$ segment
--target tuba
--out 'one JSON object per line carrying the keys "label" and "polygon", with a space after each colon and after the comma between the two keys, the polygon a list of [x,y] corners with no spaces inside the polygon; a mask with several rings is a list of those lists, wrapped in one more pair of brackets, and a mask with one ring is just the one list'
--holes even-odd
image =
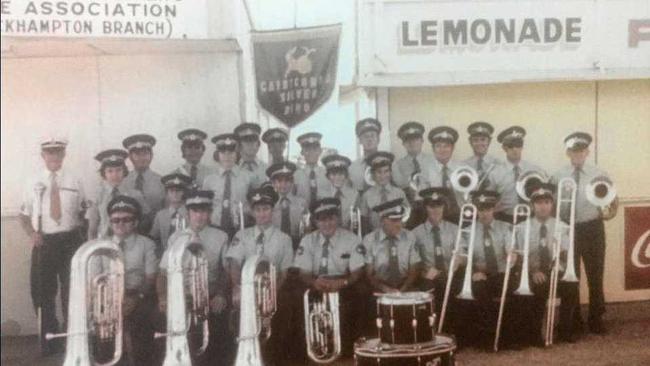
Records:
{"label": "tuba", "polygon": [[604,176],[598,176],[589,183],[586,188],[586,197],[589,202],[598,207],[604,220],[610,220],[616,216],[618,209],[617,192],[610,179]]}
{"label": "tuba", "polygon": [[[67,337],[66,354],[63,366],[85,365],[108,366],[116,364],[122,356],[123,326],[122,304],[124,293],[124,267],[121,250],[113,241],[106,239],[86,242],[76,252],[71,261],[70,294],[68,310],[69,317],[67,332],[59,334],[46,334],[46,339]],[[105,352],[107,348],[113,352]]]}
{"label": "tuba", "polygon": [[453,190],[458,192],[463,193],[466,202],[468,200],[470,192],[476,189],[479,185],[479,178],[478,174],[474,168],[467,166],[460,166],[454,170],[450,176],[450,180]]}
{"label": "tuba", "polygon": [[235,364],[237,366],[262,366],[262,359],[260,349],[260,335],[263,340],[268,340],[271,334],[271,320],[277,308],[276,281],[275,267],[265,256],[255,255],[247,259],[242,270],[239,332],[238,343],[238,349]]}
{"label": "tuba", "polygon": [[307,353],[310,359],[316,363],[323,364],[332,362],[340,356],[341,352],[340,321],[339,310],[339,296],[338,292],[320,293],[316,295],[317,299],[310,302],[310,296],[311,290],[308,289],[304,295],[305,334],[306,339]]}
{"label": "tuba", "polygon": [[515,185],[516,192],[521,199],[526,202],[530,202],[530,198],[528,195],[530,188],[540,183],[547,182],[548,178],[543,172],[531,171],[526,171],[519,177]]}
{"label": "tuba", "polygon": [[[167,267],[167,333],[155,333],[155,338],[166,337],[166,353],[163,366],[192,365],[192,354],[198,355],[204,352],[208,345],[209,335],[208,319],[209,313],[208,264],[202,243],[195,233],[182,232],[169,246],[169,253]],[[189,343],[198,343],[195,350],[194,344]]]}

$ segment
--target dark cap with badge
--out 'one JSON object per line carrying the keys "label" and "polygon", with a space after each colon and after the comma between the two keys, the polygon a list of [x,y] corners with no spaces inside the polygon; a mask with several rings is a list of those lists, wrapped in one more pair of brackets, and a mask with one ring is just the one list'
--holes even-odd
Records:
{"label": "dark cap with badge", "polygon": [[278,199],[278,195],[275,191],[272,186],[267,185],[257,189],[253,189],[247,194],[247,198],[251,206],[252,207],[263,204],[270,205],[271,207],[275,206]]}
{"label": "dark cap with badge", "polygon": [[201,144],[207,137],[206,133],[198,129],[190,128],[179,132],[177,136],[184,144],[188,143],[189,144]]}
{"label": "dark cap with badge", "polygon": [[494,208],[498,202],[500,198],[500,196],[498,192],[491,190],[478,190],[471,192],[471,202],[480,210]]}
{"label": "dark cap with badge", "polygon": [[52,151],[57,150],[61,150],[65,149],[68,143],[67,139],[63,137],[57,136],[49,136],[42,140],[40,144],[42,150],[50,150]]}
{"label": "dark cap with badge", "polygon": [[130,213],[138,217],[139,217],[141,210],[140,205],[137,200],[131,197],[123,195],[118,195],[109,201],[107,205],[107,211],[109,215],[113,214],[115,212],[123,212]]}
{"label": "dark cap with badge", "polygon": [[423,204],[430,206],[437,206],[446,205],[450,196],[451,192],[448,188],[442,187],[430,187],[420,191],[419,196],[423,198]]}
{"label": "dark cap with badge", "polygon": [[267,168],[266,173],[268,177],[272,180],[281,176],[289,177],[293,177],[293,175],[297,168],[295,164],[291,162],[285,161],[284,162],[276,163]]}
{"label": "dark cap with badge", "polygon": [[180,190],[187,189],[192,183],[192,178],[184,174],[178,173],[172,173],[167,175],[166,175],[161,178],[161,182],[167,190],[173,188],[177,189],[182,189]]}
{"label": "dark cap with badge", "polygon": [[357,122],[355,129],[355,131],[358,138],[363,134],[368,131],[374,131],[381,134],[382,128],[380,123],[377,119],[373,118],[366,118]]}
{"label": "dark cap with badge", "polygon": [[216,146],[217,151],[223,152],[226,151],[234,151],[238,148],[239,139],[237,135],[233,133],[224,133],[226,134],[221,134],[214,137],[211,140]]}
{"label": "dark cap with badge", "polygon": [[481,136],[490,137],[494,131],[494,127],[490,124],[486,122],[482,121],[477,121],[472,123],[468,126],[467,131],[471,136]]}
{"label": "dark cap with badge", "polygon": [[404,206],[402,198],[395,199],[385,202],[373,207],[372,210],[377,213],[383,219],[385,218],[393,220],[400,220],[407,214],[407,210]]}
{"label": "dark cap with badge", "polygon": [[527,193],[530,198],[531,202],[535,202],[542,199],[548,199],[553,200],[554,196],[555,186],[550,183],[540,183],[531,186]]}
{"label": "dark cap with badge", "polygon": [[340,211],[341,201],[337,198],[330,197],[328,198],[322,198],[315,201],[310,205],[310,212],[314,219],[318,220],[325,217],[333,215],[339,215]]}
{"label": "dark cap with badge", "polygon": [[394,156],[392,153],[384,151],[378,151],[371,154],[365,158],[365,163],[373,170],[377,169],[384,166],[391,166],[394,160]]}
{"label": "dark cap with badge", "polygon": [[277,142],[286,142],[288,139],[288,134],[284,129],[280,128],[271,128],[264,132],[262,136],[262,140],[266,143]]}
{"label": "dark cap with badge", "polygon": [[321,159],[321,163],[325,166],[327,174],[338,172],[346,172],[351,164],[351,160],[343,155],[336,154],[332,154],[326,156]]}
{"label": "dark cap with badge", "polygon": [[302,148],[315,147],[320,147],[321,145],[322,134],[321,134],[317,132],[310,132],[301,135],[297,138],[297,142],[301,145]]}
{"label": "dark cap with badge", "polygon": [[522,127],[518,126],[512,126],[500,132],[497,137],[497,141],[505,147],[523,147],[524,139],[526,134],[526,130]]}
{"label": "dark cap with badge", "polygon": [[214,196],[214,192],[206,190],[192,190],[185,193],[184,199],[185,201],[185,206],[189,209],[195,208],[196,209],[203,209],[212,207],[212,203]]}
{"label": "dark cap with badge", "polygon": [[424,126],[418,122],[414,121],[410,121],[405,123],[399,128],[397,133],[399,138],[404,141],[409,139],[416,138],[422,138],[425,130]]}
{"label": "dark cap with badge", "polygon": [[128,155],[128,153],[121,149],[109,149],[103,151],[99,153],[95,156],[95,160],[99,161],[102,166],[123,166],[124,162]]}
{"label": "dark cap with badge", "polygon": [[450,127],[446,126],[441,126],[433,128],[428,135],[428,139],[432,145],[438,142],[447,142],[453,144],[455,144],[458,139],[458,132],[454,129]]}
{"label": "dark cap with badge", "polygon": [[232,132],[237,135],[241,141],[258,141],[261,133],[261,128],[258,124],[249,122],[244,122],[237,126]]}
{"label": "dark cap with badge", "polygon": [[122,143],[125,149],[130,152],[134,150],[147,150],[151,151],[152,147],[156,144],[156,140],[153,136],[146,134],[137,134],[128,137],[124,139]]}
{"label": "dark cap with badge", "polygon": [[564,142],[567,150],[577,151],[582,150],[588,148],[592,141],[592,137],[588,133],[582,132],[575,132],[565,137]]}

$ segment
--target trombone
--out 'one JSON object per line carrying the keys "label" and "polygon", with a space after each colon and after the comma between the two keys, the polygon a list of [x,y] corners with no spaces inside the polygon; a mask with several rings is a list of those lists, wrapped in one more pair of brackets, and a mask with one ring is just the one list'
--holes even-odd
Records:
{"label": "trombone", "polygon": [[338,292],[334,292],[318,294],[321,298],[310,303],[310,289],[305,291],[303,299],[305,324],[305,333],[308,357],[316,363],[323,364],[332,362],[340,356],[341,352],[340,321],[339,310],[339,296]]}

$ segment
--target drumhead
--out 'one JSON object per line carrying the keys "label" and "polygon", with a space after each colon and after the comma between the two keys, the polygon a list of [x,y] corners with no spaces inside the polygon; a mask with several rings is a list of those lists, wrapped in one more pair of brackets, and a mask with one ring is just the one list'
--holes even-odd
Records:
{"label": "drumhead", "polygon": [[392,358],[408,356],[421,356],[445,354],[450,352],[456,349],[455,341],[452,337],[442,334],[437,334],[433,341],[423,343],[408,345],[400,345],[400,346],[383,343],[377,338],[367,339],[361,339],[355,343],[354,353],[359,356],[373,358]]}
{"label": "drumhead", "polygon": [[379,297],[378,302],[379,304],[392,305],[408,305],[428,303],[433,300],[433,294],[426,292],[404,292],[400,293],[394,293],[384,294]]}

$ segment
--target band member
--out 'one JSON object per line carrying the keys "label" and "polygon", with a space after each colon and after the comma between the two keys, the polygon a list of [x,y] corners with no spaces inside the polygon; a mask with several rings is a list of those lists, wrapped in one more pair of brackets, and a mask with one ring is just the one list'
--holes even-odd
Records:
{"label": "band member", "polygon": [[[83,187],[79,179],[63,167],[66,152],[67,140],[63,138],[50,138],[40,144],[41,156],[45,167],[34,179],[26,185],[20,215],[20,222],[29,239],[32,248],[30,282],[32,299],[35,310],[41,311],[40,335],[59,332],[55,301],[58,285],[61,289],[61,304],[65,321],[67,317],[70,269],[71,258],[82,241],[80,233],[81,219],[83,215],[85,195]],[[41,342],[43,355],[54,353],[61,348],[54,342],[47,342],[42,337]],[[40,200],[40,208],[35,206]],[[40,212],[41,219],[36,218]]]}
{"label": "band member", "polygon": [[[193,235],[197,235],[204,248],[208,263],[208,281],[210,304],[209,332],[210,338],[208,347],[199,360],[200,364],[211,364],[215,359],[226,360],[231,359],[234,344],[229,332],[227,317],[225,311],[227,304],[226,296],[228,279],[224,266],[224,257],[229,238],[225,232],[210,225],[210,220],[214,195],[212,191],[197,190],[186,193],[185,204],[188,214],[188,227],[184,230],[175,232],[169,239],[170,245],[182,233],[189,233]],[[159,310],[163,317],[166,313],[167,299],[167,259],[169,255],[169,249],[163,255],[160,262],[160,271],[156,285],[159,301]]]}
{"label": "band member", "polygon": [[375,206],[373,210],[381,217],[381,226],[364,237],[362,245],[365,251],[366,274],[374,290],[382,293],[401,292],[413,289],[420,271],[421,258],[416,247],[416,239],[414,234],[402,228],[402,220],[406,212],[404,198],[398,198]]}
{"label": "band member", "polygon": [[252,176],[252,188],[259,188],[266,180],[266,170],[269,166],[264,162],[257,158],[260,146],[260,139],[261,127],[255,123],[247,123],[249,122],[238,125],[234,130],[234,134],[238,136],[240,144],[239,149],[240,159],[238,164],[240,168],[249,171]]}
{"label": "band member", "polygon": [[329,183],[325,175],[325,168],[317,165],[322,152],[321,143],[320,143],[322,136],[320,133],[312,132],[306,133],[298,137],[297,141],[302,148],[301,153],[305,161],[305,166],[297,170],[294,174],[295,187],[297,195],[305,199],[307,207],[318,198],[319,192],[324,190]]}
{"label": "band member", "polygon": [[365,179],[365,173],[368,166],[366,162],[366,157],[378,151],[379,140],[382,129],[380,122],[376,119],[372,118],[366,118],[357,122],[355,129],[357,138],[363,149],[363,156],[354,161],[349,168],[350,181],[352,182],[352,186],[358,191],[363,192],[369,187]]}
{"label": "band member", "polygon": [[336,154],[332,154],[322,158],[321,161],[326,169],[326,176],[330,183],[329,185],[319,192],[320,198],[333,197],[338,199],[341,203],[341,211],[340,216],[341,222],[341,226],[348,229],[356,232],[358,228],[351,225],[353,210],[359,209],[359,196],[358,191],[351,187],[348,183],[348,168],[351,164],[351,160],[344,156]]}
{"label": "band member", "polygon": [[506,156],[505,162],[497,167],[491,175],[497,190],[501,197],[497,213],[495,215],[496,219],[509,223],[513,223],[513,209],[517,204],[522,202],[516,191],[516,184],[522,174],[531,171],[539,172],[544,174],[543,170],[536,165],[522,159],[522,154],[526,132],[525,129],[519,126],[512,126],[502,131],[497,138],[498,142],[501,143]]}
{"label": "band member", "polygon": [[175,171],[177,172],[191,177],[194,187],[201,187],[205,178],[210,174],[214,173],[214,169],[206,165],[200,163],[206,149],[205,146],[204,141],[207,137],[206,133],[198,129],[190,128],[191,129],[186,129],[178,133],[178,138],[182,141],[181,148],[182,157],[186,161]]}
{"label": "band member", "polygon": [[434,187],[443,187],[448,189],[451,195],[447,212],[447,218],[453,222],[457,222],[459,208],[462,204],[464,200],[463,195],[454,192],[452,186],[450,179],[451,174],[459,165],[452,157],[456,142],[458,139],[458,132],[453,128],[446,126],[439,126],[431,130],[428,135],[428,139],[432,146],[434,157],[434,163],[425,172],[425,185],[419,188]]}
{"label": "band member", "polygon": [[153,158],[153,147],[156,143],[156,139],[152,136],[147,134],[138,134],[127,137],[123,141],[123,145],[129,154],[129,158],[135,170],[124,179],[123,185],[127,188],[139,191],[143,196],[145,201],[151,210],[147,217],[142,217],[142,222],[141,226],[144,231],[148,233],[150,229],[155,213],[164,207],[165,197],[165,190],[160,180],[162,176],[150,169],[150,165]]}
{"label": "band member", "polygon": [[[487,153],[490,145],[494,128],[491,124],[481,121],[471,123],[466,130],[469,134],[469,142],[473,152],[473,156],[465,160],[463,163],[475,169],[481,178],[491,170],[492,170],[502,163],[502,161]],[[483,180],[483,187],[489,187],[489,177]]]}
{"label": "band member", "polygon": [[381,219],[379,214],[371,208],[395,199],[402,199],[406,202],[406,196],[402,190],[391,184],[391,167],[394,159],[394,155],[388,152],[380,151],[367,156],[366,163],[370,168],[370,173],[375,184],[366,190],[361,197],[360,205],[361,213],[363,220],[363,227],[368,228],[366,232],[372,231],[381,226]]}
{"label": "band member", "polygon": [[150,215],[150,209],[141,192],[127,187],[122,184],[124,179],[128,174],[128,170],[125,163],[128,153],[120,149],[110,149],[101,152],[94,158],[101,163],[99,172],[102,178],[102,182],[99,189],[97,197],[89,208],[86,214],[88,221],[88,239],[93,239],[99,237],[106,237],[112,235],[109,231],[110,227],[106,208],[110,200],[120,195],[124,195],[132,197],[136,199],[140,205],[142,215]]}
{"label": "band member", "polygon": [[216,146],[215,156],[218,161],[218,168],[216,172],[205,178],[202,189],[214,192],[214,204],[211,221],[227,233],[231,239],[240,226],[241,215],[240,210],[240,203],[244,212],[248,212],[246,196],[251,187],[251,183],[252,177],[248,171],[242,169],[236,164],[238,143],[238,137],[231,133],[217,135],[211,140]]}
{"label": "band member", "polygon": [[[602,212],[594,205],[587,200],[586,188],[594,178],[602,176],[609,179],[608,174],[599,168],[586,162],[590,152],[589,147],[593,139],[589,134],[582,132],[576,132],[567,136],[564,141],[566,148],[566,154],[570,161],[569,165],[561,169],[553,175],[553,180],[557,183],[561,178],[572,177],[578,186],[577,193],[575,215],[575,256],[576,274],[580,274],[580,259],[584,262],[589,290],[589,312],[588,323],[590,331],[597,334],[602,334],[607,331],[601,318],[605,312],[605,303],[603,289],[603,277],[605,254],[605,236]],[[575,317],[577,324],[583,323],[578,308]],[[616,206],[616,201],[611,205]]]}
{"label": "band member", "polygon": [[296,249],[301,239],[300,230],[300,223],[307,211],[305,200],[297,195],[293,194],[293,175],[296,169],[295,163],[287,162],[274,164],[269,167],[266,172],[279,198],[273,210],[273,216],[272,218],[273,224],[281,229],[281,231],[291,236],[294,250]]}
{"label": "band member", "polygon": [[280,163],[285,161],[285,151],[287,143],[288,137],[288,133],[284,129],[280,128],[271,128],[266,131],[262,136],[262,141],[267,144],[269,159],[269,165]]}
{"label": "band member", "polygon": [[112,240],[118,244],[122,251],[124,264],[124,286],[125,292],[123,302],[126,359],[128,364],[133,366],[150,364],[153,347],[153,327],[151,321],[151,314],[155,307],[154,292],[155,281],[158,268],[158,262],[155,252],[155,244],[151,239],[138,234],[136,230],[141,212],[138,201],[131,197],[125,196],[117,196],[108,203],[107,210],[113,235]]}
{"label": "band member", "polygon": [[[530,345],[543,345],[541,337],[545,306],[549,293],[549,284],[550,274],[553,264],[553,248],[555,240],[554,235],[557,223],[557,219],[552,216],[553,211],[555,186],[548,183],[543,183],[532,188],[530,195],[533,208],[533,214],[530,220],[529,253],[528,261],[529,265],[530,287],[534,295],[532,299],[521,295],[517,301],[528,307],[522,309],[521,313],[526,315],[525,319],[518,322],[520,331],[518,337],[522,343]],[[577,334],[574,332],[573,321],[574,312],[579,305],[577,294],[578,284],[559,280],[557,286],[557,293],[561,299],[560,308],[560,317],[558,327],[558,337],[560,341],[575,342]],[[568,248],[568,228],[562,228],[560,241],[561,258],[559,278],[562,278],[562,272],[566,265],[566,252]],[[517,244],[519,251],[523,249],[525,240],[523,227],[527,224],[524,222],[519,224],[517,231]]]}
{"label": "band member", "polygon": [[166,196],[167,206],[156,213],[150,233],[150,237],[156,241],[157,245],[157,254],[159,258],[167,248],[169,237],[173,234],[178,227],[183,227],[187,222],[187,213],[184,205],[183,196],[192,183],[191,177],[178,173],[173,173],[162,177],[161,182],[164,186],[166,190]]}
{"label": "band member", "polygon": [[369,291],[363,291],[356,284],[363,273],[364,261],[364,249],[361,245],[361,240],[354,233],[339,227],[340,201],[335,198],[323,198],[314,202],[311,207],[311,213],[319,229],[307,235],[302,239],[297,251],[294,266],[300,269],[300,277],[304,285],[319,292],[338,292],[340,297],[339,312],[341,328],[342,354],[347,356],[352,355],[352,348],[354,340],[358,337],[366,312],[361,310]]}

